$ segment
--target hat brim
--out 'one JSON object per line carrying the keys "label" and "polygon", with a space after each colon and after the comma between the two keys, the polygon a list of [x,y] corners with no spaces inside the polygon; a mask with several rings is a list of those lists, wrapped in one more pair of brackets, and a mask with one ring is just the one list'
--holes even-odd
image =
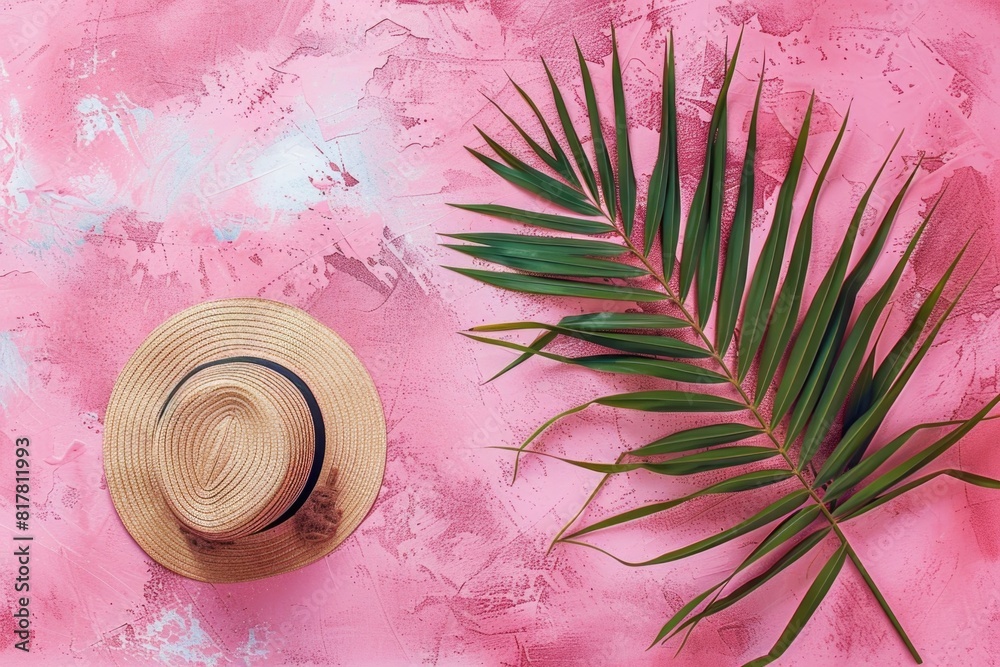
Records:
{"label": "hat brim", "polygon": [[[240,298],[206,302],[180,312],[156,328],[133,354],[117,378],[107,410],[104,439],[104,464],[108,487],[115,506],[128,532],[149,556],[167,568],[186,577],[207,582],[236,582],[253,580],[297,569],[329,554],[360,525],[376,499],[383,479],[386,454],[386,432],[381,403],[371,378],[349,346],[338,335],[300,309],[265,299]],[[310,387],[320,407],[326,429],[326,451],[317,488],[335,485],[337,503],[342,513],[334,535],[318,541],[303,538],[291,520],[253,535],[207,545],[192,544],[163,496],[154,463],[153,441],[158,412],[180,377],[204,363],[241,355],[270,359],[294,371]]]}

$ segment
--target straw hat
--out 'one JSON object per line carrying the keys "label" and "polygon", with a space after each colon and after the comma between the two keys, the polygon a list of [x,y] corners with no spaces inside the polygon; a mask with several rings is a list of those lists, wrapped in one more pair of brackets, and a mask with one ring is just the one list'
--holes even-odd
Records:
{"label": "straw hat", "polygon": [[381,404],[370,376],[347,344],[332,331],[298,308],[262,299],[229,299],[198,304],[166,320],[139,346],[117,378],[107,411],[104,441],[105,471],[113,502],[127,530],[150,557],[176,573],[201,581],[232,582],[252,580],[299,568],[328,554],[360,524],[375,500],[382,481],[386,451],[386,434]]}

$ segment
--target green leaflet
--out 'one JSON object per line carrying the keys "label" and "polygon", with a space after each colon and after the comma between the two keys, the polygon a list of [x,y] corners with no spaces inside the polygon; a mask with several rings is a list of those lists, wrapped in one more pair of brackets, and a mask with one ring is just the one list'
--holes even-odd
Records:
{"label": "green leaflet", "polygon": [[726,113],[722,113],[713,149],[711,181],[709,193],[708,215],[705,221],[704,238],[698,260],[698,269],[696,278],[697,314],[699,325],[703,327],[708,320],[716,297],[716,288],[719,266],[722,218],[724,202],[724,182],[727,157],[728,125]]}
{"label": "green leaflet", "polygon": [[[572,527],[608,481],[613,476],[609,474],[604,474],[599,482],[579,509],[562,527],[550,543],[546,555],[550,554],[553,548],[560,542],[562,538]],[[628,455],[622,452],[617,459],[615,463],[619,463]]]}
{"label": "green leaflet", "polygon": [[565,317],[558,324],[563,327],[580,331],[610,331],[630,329],[680,329],[690,327],[689,323],[681,319],[665,315],[646,313],[599,312]]}
{"label": "green leaflet", "polygon": [[618,394],[607,396],[576,406],[556,415],[545,422],[530,435],[517,450],[519,455],[515,459],[513,476],[516,481],[520,455],[527,447],[532,442],[553,424],[565,417],[582,411],[593,405],[602,405],[615,408],[654,412],[729,412],[746,409],[746,406],[726,398],[692,392],[672,390],[657,390]]}
{"label": "green leaflet", "polygon": [[[682,252],[679,277],[680,297],[685,299],[698,269],[699,250],[712,243],[713,235],[710,229],[722,223],[714,216],[721,215],[721,203],[714,211],[711,200],[713,196],[714,183],[724,178],[725,169],[724,158],[727,139],[723,128],[723,135],[719,136],[720,127],[724,127],[727,110],[727,95],[733,77],[742,39],[742,29],[732,58],[728,63],[716,105],[709,124],[708,141],[702,174],[695,191],[688,215]],[[710,257],[715,256],[717,266],[718,249],[704,251]],[[714,165],[715,158],[721,156],[722,165]],[[714,269],[707,265],[704,270],[707,274]],[[703,243],[703,233],[707,238]]]}
{"label": "green leaflet", "polygon": [[[535,154],[547,165],[552,169],[558,172],[562,166],[559,160],[540,145],[527,133],[517,121],[513,118],[493,99],[487,97],[486,99],[498,110],[518,133]],[[580,184],[576,183],[577,188]]]}
{"label": "green leaflet", "polygon": [[872,378],[872,396],[878,396],[884,394],[899,374],[922,331],[939,300],[954,271],[972,240],[971,236],[969,241],[965,244],[924,301],[908,328],[891,350]]}
{"label": "green leaflet", "polygon": [[520,322],[478,326],[471,330],[478,332],[496,332],[529,329],[546,329],[574,338],[598,344],[615,350],[639,354],[646,354],[684,358],[704,358],[709,355],[704,349],[668,336],[644,334],[628,334],[595,332],[562,326],[555,326],[532,322]]}
{"label": "green leaflet", "polygon": [[872,510],[942,475],[951,477],[960,481],[985,488],[1000,489],[1000,480],[958,470],[952,469],[942,469],[934,472],[890,491],[879,496],[858,510],[848,515],[847,518],[855,518]]}
{"label": "green leaflet", "polygon": [[[814,351],[813,357],[807,357],[810,365],[807,369],[799,365],[804,359],[795,357],[796,349],[792,350],[789,366],[795,361],[795,372],[801,379],[801,393],[795,398],[796,405],[788,427],[789,440],[798,436],[809,420],[826,386],[851,315],[858,290],[867,278],[865,256],[887,236],[893,217],[893,210],[891,206],[883,218],[878,231],[862,258],[841,285],[830,285],[835,288],[824,294],[824,306],[818,312],[818,320],[810,322],[809,340],[803,350]],[[847,235],[827,276],[839,281],[845,272],[860,221],[869,197],[882,170],[880,170],[858,205]],[[918,231],[919,236],[934,210],[933,206]],[[790,393],[785,396],[785,411],[793,398]],[[775,403],[781,399],[782,389],[780,385]],[[905,185],[896,199],[900,202],[905,190]],[[826,317],[824,328],[816,326]],[[834,299],[827,309],[828,299]],[[887,165],[888,155],[882,167]]]}
{"label": "green leaflet", "polygon": [[566,232],[593,235],[610,233],[615,231],[614,227],[606,223],[602,222],[559,215],[540,213],[505,206],[493,205],[448,204],[453,207],[543,228]]}
{"label": "green leaflet", "polygon": [[842,124],[818,176],[797,232],[788,269],[782,285],[765,335],[756,385],[755,404],[760,405],[774,377],[781,359],[786,350],[797,322],[811,252],[813,223],[818,200],[828,173],[846,130],[850,110],[845,114]]}
{"label": "green leaflet", "polygon": [[[838,298],[838,303],[834,313],[844,313],[848,315],[853,311],[856,300],[861,288],[868,278],[883,249],[893,222],[899,210],[911,184],[919,168],[919,161],[886,211],[873,239],[854,268],[848,275]],[[837,340],[842,339],[847,327],[849,317],[841,316],[837,330]],[[937,203],[936,202],[926,217],[930,218]]]}
{"label": "green leaflet", "polygon": [[713,371],[689,364],[645,357],[618,355],[597,355],[576,358],[570,363],[598,371],[642,375],[680,382],[707,384],[717,384],[727,382],[726,378]]}
{"label": "green leaflet", "polygon": [[619,183],[620,189],[620,204],[623,228],[627,238],[631,235],[634,221],[637,196],[637,187],[630,150],[622,73],[615,30],[612,25],[612,85],[614,101]]}
{"label": "green leaflet", "polygon": [[459,234],[440,234],[446,237],[501,249],[507,249],[538,253],[538,255],[609,257],[618,257],[628,252],[628,248],[620,244],[597,240],[503,233],[463,233]]}
{"label": "green leaflet", "polygon": [[596,202],[600,200],[594,173],[568,112],[564,99],[547,64],[543,57],[542,64],[549,82],[557,113],[566,139],[578,169],[582,175],[588,191]]}
{"label": "green leaflet", "polygon": [[657,474],[672,476],[685,476],[725,468],[734,467],[767,459],[779,455],[773,448],[747,447],[724,448],[680,457],[668,461],[655,463],[640,462],[632,463],[603,463],[573,460],[537,451],[527,451],[520,448],[496,446],[491,448],[524,453],[529,453],[558,460],[565,463],[592,471],[607,474],[617,474],[631,472],[637,470],[644,470]]}
{"label": "green leaflet", "polygon": [[923,468],[948,450],[975,426],[986,418],[989,413],[1000,401],[1000,394],[990,401],[974,416],[952,431],[928,447],[899,464],[887,472],[877,477],[849,498],[833,512],[835,517],[845,517],[860,509],[897,483]]}
{"label": "green leaflet", "polygon": [[698,453],[686,455],[660,463],[654,463],[648,464],[652,470],[666,474],[676,474],[685,475],[738,466],[756,462],[776,457],[778,453],[773,447],[735,446],[733,447],[722,447]]}
{"label": "green leaflet", "polygon": [[[661,252],[664,276],[672,276],[681,220],[681,191],[678,158],[678,143],[676,97],[676,82],[674,57],[673,34],[671,30],[670,41],[670,49],[665,83],[668,99],[666,103],[667,123],[666,130],[668,143],[667,158],[669,167],[666,179],[666,189],[660,223],[661,231]],[[655,229],[652,233],[647,229],[645,252],[648,256],[650,240],[655,237]]]}
{"label": "green leaflet", "polygon": [[[849,390],[851,381],[859,369],[867,346],[878,320],[899,280],[908,260],[915,248],[927,224],[926,218],[917,229],[903,254],[896,264],[893,271],[871,301],[865,305],[826,378],[822,391],[814,391],[820,397],[814,401],[806,401],[796,406],[789,428],[789,433],[797,433],[808,412],[812,409],[811,403],[815,406],[804,436],[799,466],[806,466],[816,452],[830,427]],[[821,377],[826,374],[819,371],[814,377]],[[850,314],[846,311],[842,317],[846,317]]]}
{"label": "green leaflet", "polygon": [[716,330],[716,346],[720,356],[725,356],[733,337],[747,276],[755,186],[755,172],[757,122],[765,71],[762,66],[751,119],[735,212],[731,228],[719,296]]}
{"label": "green leaflet", "polygon": [[710,595],[723,586],[726,582],[725,581],[716,585],[700,594],[681,607],[667,622],[662,628],[654,639],[649,648],[653,648],[657,644],[666,639],[678,625],[682,621],[687,617]]}
{"label": "green leaflet", "polygon": [[748,663],[745,667],[762,667],[775,661],[784,653],[801,631],[812,616],[832,586],[846,559],[847,551],[846,545],[842,545],[834,554],[819,573],[803,599],[794,613],[790,621],[774,646],[768,654]]}
{"label": "green leaflet", "polygon": [[[648,255],[659,230],[664,224],[662,244],[664,274],[668,276],[672,273],[679,226],[679,222],[670,217],[672,210],[668,205],[668,199],[672,173],[675,169],[676,159],[676,118],[674,85],[673,36],[672,31],[664,53],[663,76],[661,96],[661,127],[656,161],[653,168],[648,189],[644,229],[643,256]],[[666,228],[671,224],[675,226],[671,229]]]}
{"label": "green leaflet", "polygon": [[873,333],[888,297],[888,289],[883,289],[875,300],[868,303],[862,311],[833,368],[804,434],[798,466],[800,470],[808,465],[829,432],[850,388],[852,381],[860,367],[869,339]]}
{"label": "green leaflet", "polygon": [[875,583],[860,559],[846,541],[842,543],[846,549],[850,558],[896,631],[898,635],[905,645],[916,663],[921,665],[922,659],[912,642]]}
{"label": "green leaflet", "polygon": [[580,193],[561,182],[533,169],[526,171],[500,163],[467,146],[467,150],[500,177],[514,185],[539,196],[556,205],[571,211],[587,215],[600,215],[601,211],[588,201]]}
{"label": "green leaflet", "polygon": [[613,218],[617,206],[615,192],[615,186],[612,163],[605,142],[595,93],[589,70],[578,43],[574,38],[574,43],[576,47],[584,90],[595,156],[601,183],[601,190],[606,209]]}
{"label": "green leaflet", "polygon": [[[836,350],[843,338],[859,291],[874,265],[896,213],[915,174],[914,170],[885,214],[876,236],[855,268],[848,276],[841,291],[832,315],[830,327],[825,334],[817,362],[811,373],[816,379],[828,377],[833,360],[832,352]],[[797,406],[796,411],[801,419],[806,416],[815,403],[815,396],[818,392],[806,392],[801,408]],[[812,389],[819,385],[812,383],[807,382],[807,388]],[[825,380],[829,387],[829,379]]]}
{"label": "green leaflet", "polygon": [[765,433],[762,429],[747,425],[725,423],[693,428],[674,433],[630,452],[633,456],[649,456],[673,453],[735,442],[750,438]]}
{"label": "green leaflet", "polygon": [[741,382],[745,379],[762,340],[771,314],[772,305],[784,254],[792,209],[792,201],[800,173],[806,147],[815,95],[811,95],[786,176],[780,187],[771,228],[767,236],[756,266],[745,301],[743,323],[738,351],[737,373]]}
{"label": "green leaflet", "polygon": [[[859,457],[921,361],[929,350],[941,328],[957,303],[957,298],[947,308],[927,336],[916,354],[908,363],[894,383],[875,396],[872,405],[852,423],[817,475],[816,483],[823,483],[836,477],[843,470],[848,467],[848,463]],[[966,248],[963,247],[943,277],[947,279],[964,254]],[[939,290],[936,295],[932,292],[928,297],[936,303],[940,294]],[[965,284],[959,296],[965,291],[969,283]],[[943,289],[944,285],[939,280],[939,286]],[[921,316],[918,310],[917,318]]]}
{"label": "green leaflet", "polygon": [[[523,354],[502,369],[489,379],[486,383],[490,382],[505,374],[530,358],[543,349],[557,338],[558,334],[554,332],[545,331],[538,336],[529,346],[522,349]],[[488,340],[492,343],[492,339],[483,339],[479,337],[469,336],[477,340]]]}
{"label": "green leaflet", "polygon": [[[838,499],[842,494],[856,485],[873,472],[886,461],[918,432],[927,429],[964,424],[966,420],[945,421],[922,423],[912,427],[875,451],[863,459],[855,466],[833,480],[825,490],[823,496],[825,501],[832,501]],[[994,419],[987,416],[984,421]]]}
{"label": "green leaflet", "polygon": [[540,349],[557,336],[558,332],[547,332],[528,347],[507,341],[477,336],[460,331],[464,336],[480,342],[523,352],[521,356],[495,376],[491,380],[504,373],[532,356],[537,355],[551,360],[583,367],[597,371],[649,376],[671,381],[706,384],[727,382],[726,378],[713,371],[684,363],[639,356],[623,355],[600,355],[577,357],[566,357],[545,352]]}
{"label": "green leaflet", "polygon": [[654,390],[619,394],[596,399],[593,403],[611,407],[654,412],[729,412],[747,409],[744,404],[721,397],[690,392],[669,390]]}
{"label": "green leaflet", "polygon": [[[576,193],[575,189],[566,186],[555,179],[529,165],[514,155],[500,144],[494,140],[480,128],[474,125],[474,127],[480,136],[486,143],[508,166],[541,184],[549,184],[550,181],[558,184],[560,188],[564,188],[569,191]],[[586,202],[585,198],[581,196],[579,201]]]}
{"label": "green leaflet", "polygon": [[490,285],[514,291],[543,295],[566,296],[612,300],[642,302],[660,301],[667,297],[662,293],[645,289],[607,284],[576,281],[519,274],[443,266],[448,269]]}
{"label": "green leaflet", "polygon": [[655,558],[641,562],[631,562],[620,559],[604,550],[587,543],[571,540],[564,540],[568,543],[583,545],[602,552],[621,563],[630,567],[634,567],[661,564],[678,560],[697,554],[737,538],[783,517],[801,506],[808,498],[808,491],[804,490],[793,491],[737,525],[704,539],[681,548],[667,552]]}
{"label": "green leaflet", "polygon": [[874,373],[875,361],[879,344],[892,311],[892,304],[889,304],[889,309],[884,319],[879,332],[859,373],[854,385],[850,390],[844,412],[842,430],[846,431],[871,405],[872,397],[872,384]]}
{"label": "green leaflet", "polygon": [[570,277],[627,278],[648,275],[647,270],[613,261],[541,251],[536,248],[483,246],[472,245],[442,244],[442,247],[450,248],[476,258],[507,267],[529,272]]}
{"label": "green leaflet", "polygon": [[[735,576],[772,551],[803,532],[819,515],[820,509],[818,505],[811,505],[792,512],[772,530],[727,578],[698,597],[701,601],[714,591],[718,591],[710,606],[718,599],[724,588]],[[654,644],[670,635],[674,634],[684,627],[690,627],[689,634],[695,625],[710,614],[702,613],[684,622],[683,626],[677,625],[694,610],[695,605],[688,609],[681,609],[667,622],[661,630]],[[830,528],[817,530],[821,535],[817,541],[830,532]]]}
{"label": "green leaflet", "polygon": [[774,531],[765,538],[751,553],[736,571],[737,573],[782,545],[789,540],[800,534],[810,526],[819,516],[821,511],[819,505],[808,505],[789,515],[787,519],[779,524]]}
{"label": "green leaflet", "polygon": [[550,147],[552,155],[556,161],[555,169],[578,190],[581,185],[565,153],[557,140],[548,123],[534,102],[521,87],[508,76],[509,80],[522,98],[530,107],[542,128]]}
{"label": "green leaflet", "polygon": [[675,630],[673,634],[677,634],[686,627],[692,627],[706,618],[722,611],[742,600],[786,569],[810,551],[830,533],[830,528],[823,528],[815,531],[799,542],[784,554],[762,573],[750,579],[725,596],[717,599],[712,602],[702,611],[688,619]]}
{"label": "green leaflet", "polygon": [[555,326],[529,322],[522,322],[481,326],[473,328],[472,331],[485,332],[494,332],[530,329],[546,329],[570,337],[590,342],[620,351],[638,354],[668,356],[680,358],[704,358],[708,353],[703,349],[667,336],[642,334],[601,333],[560,326]]}
{"label": "green leaflet", "polygon": [[566,535],[565,540],[574,539],[583,535],[633,521],[668,510],[694,499],[712,494],[735,493],[759,488],[787,480],[793,476],[789,470],[774,470],[769,469],[755,471],[729,478],[700,490],[674,500],[650,504],[612,516]]}
{"label": "green leaflet", "polygon": [[[825,370],[826,360],[832,358],[833,350],[832,337],[824,337],[831,328],[831,322],[861,221],[874,188],[891,155],[891,149],[873,180],[859,202],[837,253],[815,294],[790,352],[785,371],[779,383],[772,410],[772,425],[779,424],[809,381],[816,400],[819,394],[815,391],[819,383],[819,377]],[[802,410],[796,428],[789,427],[789,441],[795,438],[811,412],[812,406]],[[888,227],[884,220],[870,248],[878,243],[882,236],[882,226],[888,234]],[[807,397],[802,403],[808,404],[811,400]]]}

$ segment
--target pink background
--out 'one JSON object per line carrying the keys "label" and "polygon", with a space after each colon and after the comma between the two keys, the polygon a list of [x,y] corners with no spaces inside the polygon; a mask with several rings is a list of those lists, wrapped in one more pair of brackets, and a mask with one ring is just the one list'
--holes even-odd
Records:
{"label": "pink background", "polygon": [[[920,153],[926,158],[888,246],[896,254],[929,202],[948,185],[944,205],[902,281],[888,330],[897,332],[957,247],[978,229],[972,255],[987,263],[880,439],[915,421],[968,415],[997,391],[1000,272],[996,261],[999,8],[990,0],[822,3],[779,0],[599,3],[585,0],[413,0],[394,2],[49,1],[16,3],[0,16],[0,428],[3,538],[13,531],[13,441],[20,434],[32,438],[33,640],[30,656],[13,650],[11,618],[0,616],[0,660],[50,664],[640,665],[665,663],[677,647],[643,651],[662,623],[682,602],[722,578],[754,544],[752,537],[678,564],[632,570],[591,551],[564,545],[546,557],[547,542],[590,492],[598,476],[535,457],[527,459],[522,478],[510,487],[511,456],[483,446],[516,444],[548,415],[612,390],[637,386],[533,361],[490,386],[479,384],[512,357],[453,333],[483,322],[552,318],[599,306],[504,294],[437,268],[464,261],[437,247],[436,232],[502,229],[506,224],[447,209],[445,202],[529,203],[467,157],[462,144],[480,146],[472,124],[514,142],[483,91],[526,119],[503,72],[508,71],[549,107],[538,57],[545,55],[566,87],[576,80],[571,38],[576,35],[608,102],[609,24],[618,25],[641,181],[652,168],[663,39],[672,25],[677,38],[684,186],[689,197],[726,38],[748,25],[731,100],[730,125],[737,157],[763,53],[768,54],[757,206],[770,210],[809,91],[819,94],[807,184],[852,97],[852,122],[819,213],[816,256],[824,262],[848,214],[899,130],[907,130],[865,220],[864,237]],[[257,295],[301,306],[344,336],[370,369],[384,402],[390,441],[385,485],[368,521],[330,557],[299,571],[252,584],[211,585],[185,580],[151,562],[121,527],[102,479],[101,422],[116,374],[137,344],[166,316],[205,299]],[[850,525],[852,540],[929,665],[991,665],[1000,661],[997,493],[942,480]],[[910,660],[858,576],[848,567],[783,664],[904,665]],[[754,596],[701,626],[675,665],[737,665],[769,650],[828,551],[818,550]],[[732,501],[711,499],[604,539],[626,558],[648,557],[718,530],[761,505],[766,492]],[[594,410],[577,416],[539,443],[548,451],[604,461],[671,426],[671,420]],[[676,497],[693,483],[638,474],[618,480],[598,506],[612,510],[646,497]],[[1000,477],[999,427],[986,425],[964,441],[946,462]],[[5,609],[13,603],[10,555],[0,571]],[[766,217],[760,210],[753,248],[760,247]]]}

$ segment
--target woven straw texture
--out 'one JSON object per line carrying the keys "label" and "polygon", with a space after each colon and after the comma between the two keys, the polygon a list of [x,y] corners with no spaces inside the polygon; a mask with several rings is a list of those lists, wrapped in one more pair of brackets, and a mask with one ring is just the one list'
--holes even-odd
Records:
{"label": "woven straw texture", "polygon": [[[176,573],[201,581],[232,582],[252,580],[297,569],[328,554],[360,525],[377,497],[385,468],[386,434],[381,404],[370,377],[349,346],[332,331],[298,308],[262,299],[229,299],[202,303],[177,314],[158,327],[132,355],[116,381],[107,412],[104,441],[105,471],[113,502],[127,530],[150,557]],[[299,495],[313,464],[316,433],[304,396],[289,379],[265,366],[238,361],[205,367],[184,380],[194,369],[209,362],[242,357],[258,358],[279,364],[299,377],[311,391],[322,414],[326,447],[318,482],[306,502],[291,519],[267,529]]]}

